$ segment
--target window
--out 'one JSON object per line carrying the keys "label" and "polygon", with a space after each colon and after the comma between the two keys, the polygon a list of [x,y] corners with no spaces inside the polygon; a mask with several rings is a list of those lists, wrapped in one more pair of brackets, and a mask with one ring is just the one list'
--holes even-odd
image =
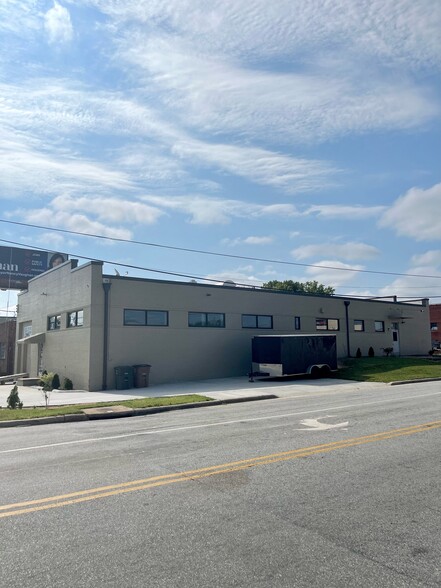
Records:
{"label": "window", "polygon": [[221,313],[188,312],[188,327],[202,327],[225,328],[225,314]]}
{"label": "window", "polygon": [[48,317],[48,330],[58,330],[60,329],[61,321],[61,315],[53,315]]}
{"label": "window", "polygon": [[68,328],[73,327],[79,327],[83,326],[83,310],[79,310],[77,311],[69,312],[67,316],[67,326]]}
{"label": "window", "polygon": [[273,327],[272,321],[273,317],[269,315],[257,315],[244,314],[242,317],[242,328],[251,328],[268,329],[272,329]]}
{"label": "window", "polygon": [[6,343],[0,343],[0,360],[2,360],[6,359]]}
{"label": "window", "polygon": [[431,331],[438,331],[438,323],[434,322],[432,322],[431,321],[430,326]]}
{"label": "window", "polygon": [[296,316],[294,320],[295,331],[296,330],[301,330],[301,318],[298,316]]}
{"label": "window", "polygon": [[364,320],[356,319],[354,319],[354,331],[364,331]]}
{"label": "window", "polygon": [[375,332],[384,332],[384,321],[375,321]]}
{"label": "window", "polygon": [[148,310],[126,309],[124,311],[124,326],[168,326],[168,311],[158,310]]}
{"label": "window", "polygon": [[316,319],[316,329],[319,330],[334,331],[338,331],[339,329],[339,320],[337,319],[333,319],[320,318]]}
{"label": "window", "polygon": [[23,337],[25,338],[32,335],[32,324],[27,324],[23,325]]}

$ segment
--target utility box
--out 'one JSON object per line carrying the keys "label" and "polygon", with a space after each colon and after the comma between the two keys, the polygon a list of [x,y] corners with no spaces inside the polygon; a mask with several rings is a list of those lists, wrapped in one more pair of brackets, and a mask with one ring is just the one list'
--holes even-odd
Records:
{"label": "utility box", "polygon": [[337,370],[337,346],[336,335],[313,335],[265,335],[253,337],[252,342],[252,353],[253,371],[256,375],[263,374],[271,377],[306,374],[316,377],[325,376]]}
{"label": "utility box", "polygon": [[149,377],[151,366],[152,365],[146,364],[133,365],[134,373],[134,380],[136,388],[143,388],[149,386]]}
{"label": "utility box", "polygon": [[134,387],[134,368],[131,366],[119,366],[114,368],[115,374],[115,385],[116,389],[121,390],[130,389]]}

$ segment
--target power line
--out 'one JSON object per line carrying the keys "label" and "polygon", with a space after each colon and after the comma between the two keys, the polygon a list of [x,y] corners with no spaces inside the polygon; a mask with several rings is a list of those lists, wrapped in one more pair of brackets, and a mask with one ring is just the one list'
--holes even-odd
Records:
{"label": "power line", "polygon": [[[106,236],[89,233],[57,228],[0,219],[0,222],[21,226],[46,230],[81,236],[86,236],[101,239],[139,245],[198,254],[252,261],[302,267],[311,267],[321,269],[330,269],[336,271],[341,271],[395,276],[425,278],[441,279],[441,276],[381,271],[356,269],[314,264],[309,264],[279,260],[222,253],[167,245]],[[172,275],[182,275],[158,270],[147,270]],[[80,257],[84,259],[91,259],[76,255],[75,257]],[[115,262],[105,262],[109,264]],[[140,270],[146,268],[136,268]],[[183,273],[182,277],[187,277]],[[125,267],[133,267],[128,265]]]}
{"label": "power line", "polygon": [[[68,255],[72,257],[82,259],[104,263],[115,266],[140,270],[165,275],[173,276],[195,280],[212,282],[218,284],[223,280],[192,275],[150,268],[129,264],[125,264],[118,262],[88,257],[69,252]],[[259,284],[234,282],[234,285],[243,287],[268,291],[281,291],[277,289],[264,288]],[[45,251],[47,250],[26,244],[2,239],[0,239],[0,242],[16,245],[21,245],[28,248],[32,248],[36,250]],[[349,298],[372,299],[372,295],[357,295],[351,294]],[[421,298],[441,298],[441,296],[424,296]],[[335,294],[336,297],[344,297],[344,294]],[[301,294],[309,294],[304,292],[297,292]]]}

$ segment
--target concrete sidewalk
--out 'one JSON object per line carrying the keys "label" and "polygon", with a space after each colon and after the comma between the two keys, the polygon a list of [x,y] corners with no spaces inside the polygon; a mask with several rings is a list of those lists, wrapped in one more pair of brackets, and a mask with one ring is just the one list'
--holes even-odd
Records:
{"label": "concrete sidewalk", "polygon": [[[111,390],[92,392],[79,390],[67,391],[61,391],[55,390],[49,393],[49,406],[84,404],[99,402],[110,402],[141,398],[173,396],[191,394],[198,394],[222,401],[257,398],[271,394],[281,397],[299,396],[320,392],[352,391],[377,388],[386,386],[382,383],[359,382],[329,378],[317,380],[304,379],[271,381],[265,380],[256,380],[250,383],[247,377],[240,377],[159,385],[146,388],[136,388],[128,390]],[[25,407],[45,407],[45,399],[40,387],[18,386],[19,396]],[[0,407],[6,407],[8,397],[13,386],[12,384],[5,384],[0,386]]]}

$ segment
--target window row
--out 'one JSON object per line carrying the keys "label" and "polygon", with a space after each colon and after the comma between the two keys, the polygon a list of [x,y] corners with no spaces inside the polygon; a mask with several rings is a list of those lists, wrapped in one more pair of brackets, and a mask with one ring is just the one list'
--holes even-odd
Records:
{"label": "window row", "polygon": [[[154,310],[124,309],[124,326],[169,326],[169,321],[168,311],[162,310]],[[225,328],[225,313],[203,312],[188,312],[188,327],[195,327]],[[257,329],[273,329],[273,315],[242,314],[241,321],[242,328]],[[339,319],[327,318],[316,318],[316,330],[321,331],[340,331],[340,323]],[[363,332],[365,328],[364,320],[358,319],[353,320],[353,327],[354,331]],[[384,332],[384,321],[374,321],[375,332]],[[297,316],[294,319],[294,330],[301,330],[301,317]]]}
{"label": "window row", "polygon": [[[69,328],[78,327],[82,327],[84,323],[84,310],[75,310],[77,311],[68,312],[67,314],[66,327]],[[59,330],[61,327],[61,313],[56,315],[52,315],[48,317],[47,328],[50,331],[55,330]]]}

